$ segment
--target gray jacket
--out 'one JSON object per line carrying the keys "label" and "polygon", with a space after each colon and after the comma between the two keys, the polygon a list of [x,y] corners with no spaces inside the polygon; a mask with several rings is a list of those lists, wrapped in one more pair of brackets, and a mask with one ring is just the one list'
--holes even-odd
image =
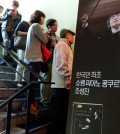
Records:
{"label": "gray jacket", "polygon": [[[35,23],[33,24],[29,27],[29,29],[27,35],[26,47],[25,54],[25,59],[33,59],[35,61],[37,59],[42,59],[42,55],[41,48],[40,44],[41,42],[45,44],[47,43],[47,39],[44,34],[40,25],[41,24]],[[39,38],[39,39],[37,38],[38,36]]]}

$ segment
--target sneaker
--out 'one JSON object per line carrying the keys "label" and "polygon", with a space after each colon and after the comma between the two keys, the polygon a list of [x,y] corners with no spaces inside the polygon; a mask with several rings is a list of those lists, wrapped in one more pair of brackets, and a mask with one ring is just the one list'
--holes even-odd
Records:
{"label": "sneaker", "polygon": [[36,111],[36,108],[34,104],[32,104],[31,103],[30,110]]}
{"label": "sneaker", "polygon": [[41,105],[37,102],[36,101],[34,105],[37,110],[41,110],[43,106]]}
{"label": "sneaker", "polygon": [[31,104],[30,108],[30,112],[34,114],[38,113],[38,111],[36,107],[35,108],[34,104]]}
{"label": "sneaker", "polygon": [[18,83],[17,86],[19,87],[23,87],[23,84],[22,83]]}
{"label": "sneaker", "polygon": [[27,110],[27,108],[26,107],[22,107],[22,112],[26,112]]}

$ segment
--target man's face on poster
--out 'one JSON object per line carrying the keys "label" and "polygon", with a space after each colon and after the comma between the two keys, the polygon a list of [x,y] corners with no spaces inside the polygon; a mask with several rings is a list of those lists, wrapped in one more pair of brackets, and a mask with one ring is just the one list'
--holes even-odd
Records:
{"label": "man's face on poster", "polygon": [[120,27],[120,14],[116,14],[112,16],[111,15],[110,22],[110,27],[112,28],[116,28]]}

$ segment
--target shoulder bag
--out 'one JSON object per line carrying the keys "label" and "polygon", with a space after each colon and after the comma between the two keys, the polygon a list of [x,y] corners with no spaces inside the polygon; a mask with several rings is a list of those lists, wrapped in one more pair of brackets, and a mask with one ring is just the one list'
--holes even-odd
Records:
{"label": "shoulder bag", "polygon": [[26,40],[27,36],[16,36],[14,39],[14,47],[17,49],[25,50],[26,46]]}
{"label": "shoulder bag", "polygon": [[48,48],[47,49],[45,45],[41,43],[40,46],[41,44],[41,48],[43,59],[44,62],[48,62],[52,57],[52,53]]}

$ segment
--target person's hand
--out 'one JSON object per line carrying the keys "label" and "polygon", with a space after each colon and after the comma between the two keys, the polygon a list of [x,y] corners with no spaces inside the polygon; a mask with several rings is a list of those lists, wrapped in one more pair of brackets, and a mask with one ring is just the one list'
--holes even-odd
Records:
{"label": "person's hand", "polygon": [[8,13],[9,16],[12,16],[14,14],[14,10],[10,10]]}
{"label": "person's hand", "polygon": [[82,23],[86,23],[88,20],[88,14],[83,14],[82,18],[81,16],[81,21]]}
{"label": "person's hand", "polygon": [[71,80],[69,79],[67,80],[66,81],[66,87],[69,88],[70,88],[71,84]]}

